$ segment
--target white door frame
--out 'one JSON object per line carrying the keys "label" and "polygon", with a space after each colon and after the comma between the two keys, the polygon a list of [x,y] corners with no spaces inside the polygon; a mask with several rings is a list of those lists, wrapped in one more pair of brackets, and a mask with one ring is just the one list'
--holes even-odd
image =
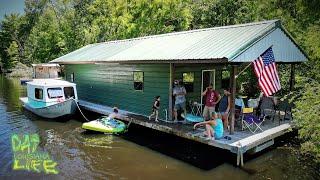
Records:
{"label": "white door frame", "polygon": [[213,79],[214,77],[213,82],[213,88],[215,91],[215,82],[216,84],[215,80],[216,76],[215,77],[216,73],[215,74],[216,70],[214,69],[209,69],[207,70],[202,70],[201,82],[201,86],[200,99],[202,105],[203,103],[202,92],[204,91],[203,86],[203,76],[204,72],[213,72]]}

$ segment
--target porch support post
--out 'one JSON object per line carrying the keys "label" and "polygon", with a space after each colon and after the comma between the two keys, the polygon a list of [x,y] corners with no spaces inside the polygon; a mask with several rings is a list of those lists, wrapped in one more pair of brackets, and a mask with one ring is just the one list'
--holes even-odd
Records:
{"label": "porch support post", "polygon": [[290,80],[290,91],[293,91],[294,90],[295,80],[295,64],[291,64]]}
{"label": "porch support post", "polygon": [[169,83],[169,101],[168,120],[172,120],[173,118],[172,119],[173,111],[173,100],[172,95],[173,97],[172,93],[173,89],[172,85],[173,87],[174,75],[174,64],[172,63],[170,63],[170,68]]}
{"label": "porch support post", "polygon": [[236,78],[237,70],[238,66],[236,65],[232,65],[232,68],[230,74],[230,80],[231,96],[231,101],[230,106],[231,104],[230,113],[230,119],[231,117],[230,126],[230,133],[231,135],[234,134],[235,115],[235,102],[236,86]]}

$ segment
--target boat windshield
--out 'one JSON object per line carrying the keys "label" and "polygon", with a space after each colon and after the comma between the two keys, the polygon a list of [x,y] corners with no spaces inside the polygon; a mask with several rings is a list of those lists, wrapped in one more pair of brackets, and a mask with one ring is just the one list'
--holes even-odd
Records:
{"label": "boat windshield", "polygon": [[50,99],[55,98],[59,98],[63,97],[63,92],[61,88],[48,88],[47,93],[48,91],[48,96]]}

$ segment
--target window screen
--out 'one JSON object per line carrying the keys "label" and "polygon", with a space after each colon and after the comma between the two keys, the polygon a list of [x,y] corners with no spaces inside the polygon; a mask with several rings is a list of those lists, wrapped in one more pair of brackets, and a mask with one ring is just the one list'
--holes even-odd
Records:
{"label": "window screen", "polygon": [[144,73],[140,71],[136,71],[134,72],[133,73],[134,85],[134,89],[137,90],[143,90],[144,82]]}
{"label": "window screen", "polygon": [[193,92],[194,90],[194,72],[186,72],[184,73],[183,74],[183,83],[187,92]]}

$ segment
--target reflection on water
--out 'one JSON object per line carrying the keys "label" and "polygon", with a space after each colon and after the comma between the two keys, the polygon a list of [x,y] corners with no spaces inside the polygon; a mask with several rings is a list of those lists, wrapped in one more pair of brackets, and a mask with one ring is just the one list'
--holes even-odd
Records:
{"label": "reflection on water", "polygon": [[[9,177],[15,179],[24,178],[26,176],[38,179],[41,178],[65,179],[72,178],[91,179],[96,178],[127,179],[245,179],[315,179],[319,177],[316,167],[309,167],[301,164],[294,153],[289,149],[293,147],[282,146],[264,153],[260,156],[252,159],[244,165],[246,169],[235,168],[232,164],[235,159],[230,153],[220,152],[202,145],[148,130],[144,130],[137,126],[132,126],[127,134],[121,137],[94,133],[89,133],[81,129],[81,118],[72,119],[66,122],[59,122],[44,120],[23,109],[18,98],[26,94],[25,87],[20,85],[20,81],[15,79],[7,79],[0,75],[0,176]],[[23,134],[26,133],[38,133],[41,141],[39,149],[48,153],[58,164],[59,175],[54,175],[38,174],[25,171],[12,171],[12,153],[10,139],[13,133]]]}

